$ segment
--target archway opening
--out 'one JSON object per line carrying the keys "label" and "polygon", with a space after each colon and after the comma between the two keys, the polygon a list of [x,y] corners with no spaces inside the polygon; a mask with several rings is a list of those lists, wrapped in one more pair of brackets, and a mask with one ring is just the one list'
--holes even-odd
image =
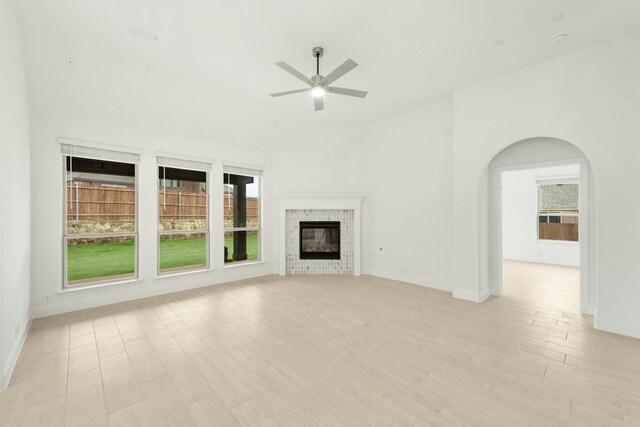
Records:
{"label": "archway opening", "polygon": [[[532,138],[511,144],[495,156],[488,166],[488,263],[489,287],[492,295],[499,296],[506,290],[531,298],[546,298],[549,303],[570,304],[575,301],[576,309],[585,314],[593,314],[595,309],[595,283],[593,279],[593,247],[591,243],[593,232],[593,177],[587,158],[581,150],[569,142],[552,138]],[[576,288],[571,288],[573,280]]]}

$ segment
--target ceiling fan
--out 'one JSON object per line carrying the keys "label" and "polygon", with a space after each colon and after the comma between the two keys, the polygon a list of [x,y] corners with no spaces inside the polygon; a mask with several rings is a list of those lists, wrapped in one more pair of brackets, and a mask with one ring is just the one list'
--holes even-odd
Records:
{"label": "ceiling fan", "polygon": [[314,47],[312,51],[317,63],[317,74],[309,78],[286,63],[277,61],[276,65],[304,82],[311,87],[295,90],[271,94],[272,97],[276,97],[298,93],[307,92],[311,92],[314,98],[315,111],[323,110],[323,96],[328,93],[351,96],[362,98],[366,97],[369,92],[358,90],[335,87],[329,85],[359,65],[350,59],[346,61],[325,77],[319,74],[319,59],[323,56],[324,50],[322,47]]}

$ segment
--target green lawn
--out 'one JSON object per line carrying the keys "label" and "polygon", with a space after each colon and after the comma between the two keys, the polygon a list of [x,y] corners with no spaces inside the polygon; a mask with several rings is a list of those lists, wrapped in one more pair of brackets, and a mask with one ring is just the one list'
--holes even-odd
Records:
{"label": "green lawn", "polygon": [[196,237],[194,238],[166,239],[160,239],[160,267],[162,271],[169,269],[175,269],[189,267],[206,267],[206,256],[207,252],[206,247],[206,237]]}
{"label": "green lawn", "polygon": [[[248,260],[254,260],[254,261],[258,259],[258,243],[257,234],[251,234],[247,233],[247,254]],[[232,259],[234,247],[233,242],[233,236],[225,236],[225,245],[228,249],[228,258]]]}
{"label": "green lawn", "polygon": [[[108,243],[95,243],[72,245],[68,246],[67,272],[69,284],[76,284],[93,280],[102,280],[114,277],[125,277],[133,275],[135,249],[133,240],[124,242]],[[161,270],[203,266],[206,266],[206,240],[203,236],[194,238],[174,239],[164,239],[160,241]],[[249,260],[257,260],[258,244],[257,234],[247,234],[247,252]],[[233,241],[231,236],[225,236],[225,244],[229,249],[229,258],[233,253]]]}
{"label": "green lawn", "polygon": [[67,252],[67,261],[68,283],[86,281],[90,279],[114,276],[131,275],[134,271],[134,245],[133,240],[129,241],[114,243],[92,243],[86,244],[68,245]]}

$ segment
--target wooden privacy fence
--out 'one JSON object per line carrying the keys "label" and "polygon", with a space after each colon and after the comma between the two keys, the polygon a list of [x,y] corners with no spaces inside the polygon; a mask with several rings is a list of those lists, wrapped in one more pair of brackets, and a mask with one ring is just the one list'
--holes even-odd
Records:
{"label": "wooden privacy fence", "polygon": [[[259,202],[258,198],[248,197],[246,201],[247,220],[257,219],[259,214]],[[224,216],[229,217],[233,215],[234,200],[233,196],[225,195],[224,198]]]}
{"label": "wooden privacy fence", "polygon": [[550,240],[578,241],[579,235],[578,236],[579,225],[576,223],[539,223],[539,239]]}
{"label": "wooden privacy fence", "polygon": [[160,218],[165,219],[206,219],[206,206],[207,198],[205,193],[199,193],[168,191],[159,190],[159,208]]}
{"label": "wooden privacy fence", "polygon": [[67,220],[91,220],[97,218],[113,220],[131,220],[135,218],[135,190],[130,188],[108,187],[95,186],[75,182],[67,184],[66,199]]}
{"label": "wooden privacy fence", "polygon": [[[135,218],[135,190],[131,188],[107,187],[90,185],[83,183],[68,183],[66,194],[67,220],[91,220],[99,218],[113,220],[131,220]],[[160,190],[158,196],[160,217],[164,219],[205,219],[207,198],[205,193],[181,192],[170,189],[165,192]],[[247,198],[247,220],[257,219],[259,214],[259,202],[257,198]],[[232,216],[234,201],[233,196],[225,195],[224,200],[224,217]]]}

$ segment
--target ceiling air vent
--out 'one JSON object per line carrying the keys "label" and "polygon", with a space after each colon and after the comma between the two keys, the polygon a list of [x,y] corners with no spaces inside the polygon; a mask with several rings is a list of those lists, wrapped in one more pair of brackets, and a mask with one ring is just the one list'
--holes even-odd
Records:
{"label": "ceiling air vent", "polygon": [[127,28],[127,32],[131,34],[151,42],[157,41],[159,34],[158,32],[147,27],[141,25],[137,23],[129,21]]}

